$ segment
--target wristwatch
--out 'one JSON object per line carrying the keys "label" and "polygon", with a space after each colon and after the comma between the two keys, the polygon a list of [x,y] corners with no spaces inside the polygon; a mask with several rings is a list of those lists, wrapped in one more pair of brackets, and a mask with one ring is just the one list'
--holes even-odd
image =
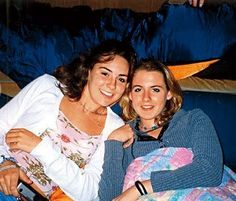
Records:
{"label": "wristwatch", "polygon": [[0,158],[0,164],[2,164],[6,161],[10,161],[14,163],[18,163],[17,162],[13,157],[6,157],[5,155],[1,155]]}

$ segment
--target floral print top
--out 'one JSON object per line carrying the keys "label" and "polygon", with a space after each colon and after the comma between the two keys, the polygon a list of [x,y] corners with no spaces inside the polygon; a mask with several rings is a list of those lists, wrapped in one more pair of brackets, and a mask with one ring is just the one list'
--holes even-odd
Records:
{"label": "floral print top", "polygon": [[[57,121],[58,132],[48,129],[43,133],[41,135],[42,138],[47,135],[51,138],[55,145],[60,147],[62,153],[68,158],[76,163],[80,168],[84,168],[84,166],[88,163],[98,147],[101,141],[101,135],[95,136],[91,136],[81,131],[72,124],[60,110]],[[21,167],[35,184],[39,187],[42,192],[48,197],[54,190],[54,189],[58,187],[44,172],[42,164],[38,160],[28,153],[22,151],[17,152],[12,152],[12,156],[16,159]]]}

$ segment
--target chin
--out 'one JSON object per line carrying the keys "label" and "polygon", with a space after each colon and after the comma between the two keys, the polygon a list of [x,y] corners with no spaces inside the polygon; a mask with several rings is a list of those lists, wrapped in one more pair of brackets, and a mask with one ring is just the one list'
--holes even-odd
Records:
{"label": "chin", "polygon": [[107,102],[109,101],[103,101],[105,102],[100,102],[99,104],[104,107],[107,107],[112,105],[116,103],[114,101],[110,102],[112,101]]}

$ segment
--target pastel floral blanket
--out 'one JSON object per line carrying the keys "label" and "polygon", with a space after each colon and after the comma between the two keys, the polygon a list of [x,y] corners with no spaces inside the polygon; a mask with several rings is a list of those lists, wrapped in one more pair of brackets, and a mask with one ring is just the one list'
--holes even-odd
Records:
{"label": "pastel floral blanket", "polygon": [[[138,180],[142,181],[145,180],[150,179],[151,172],[155,171],[168,170],[173,170],[179,168],[192,162],[193,156],[191,149],[183,148],[178,148],[170,147],[168,148],[164,148],[158,149],[142,157],[136,158],[129,166],[126,173],[124,182],[123,191],[134,185],[134,182]],[[221,185],[217,187],[211,187],[205,188],[201,187],[188,189],[174,190],[159,192],[146,195],[140,197],[137,201],[175,201],[179,200],[184,201],[236,201],[236,174],[231,170],[228,167],[224,166],[224,171]]]}

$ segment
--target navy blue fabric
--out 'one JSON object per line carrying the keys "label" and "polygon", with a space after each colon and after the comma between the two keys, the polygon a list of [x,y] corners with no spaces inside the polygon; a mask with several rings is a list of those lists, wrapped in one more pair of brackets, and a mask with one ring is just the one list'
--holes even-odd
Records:
{"label": "navy blue fabric", "polygon": [[148,17],[142,20],[132,36],[132,41],[134,46],[137,51],[139,57],[145,58],[151,56],[160,60],[163,62],[174,63],[208,60],[208,59],[220,57],[225,50],[230,47],[228,45],[236,42],[236,26],[235,9],[225,4],[221,6],[217,7],[198,9],[186,5],[173,5],[165,4],[159,12],[155,12]]}
{"label": "navy blue fabric", "polygon": [[188,5],[176,5],[164,4],[162,8],[157,12],[147,13],[140,13],[132,11],[128,9],[109,9],[93,10],[86,6],[81,6],[70,8],[54,8],[46,4],[36,3],[31,6],[18,9],[16,6],[10,6],[8,18],[6,18],[6,5],[0,5],[0,70],[10,76],[20,87],[24,86],[35,78],[45,73],[51,74],[56,67],[69,62],[78,54],[85,51],[104,40],[114,38],[121,40],[127,40],[132,43],[137,53],[138,59],[149,57],[155,58],[163,62],[174,64],[205,60],[221,57],[229,47],[236,42],[236,25],[235,8],[226,4],[214,7],[194,8]]}
{"label": "navy blue fabric", "polygon": [[201,108],[211,119],[214,125],[220,140],[223,150],[225,164],[232,168],[236,171],[236,151],[235,147],[236,141],[236,120],[235,116],[236,112],[236,95],[219,93],[199,92],[187,91],[189,92],[184,92],[184,101],[183,108],[187,110],[195,108]]}
{"label": "navy blue fabric", "polygon": [[0,108],[6,104],[6,103],[12,98],[4,94],[0,94]]}

